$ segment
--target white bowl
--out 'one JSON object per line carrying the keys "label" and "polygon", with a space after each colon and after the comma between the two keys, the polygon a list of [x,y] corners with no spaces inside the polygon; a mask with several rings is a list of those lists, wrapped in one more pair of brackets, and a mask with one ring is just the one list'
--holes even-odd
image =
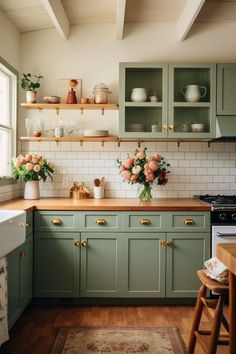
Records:
{"label": "white bowl", "polygon": [[108,136],[108,130],[84,130],[83,135],[89,137],[103,137]]}
{"label": "white bowl", "polygon": [[205,128],[205,124],[199,123],[193,123],[195,124],[191,124],[191,128],[192,132],[198,133],[200,132],[204,132]]}

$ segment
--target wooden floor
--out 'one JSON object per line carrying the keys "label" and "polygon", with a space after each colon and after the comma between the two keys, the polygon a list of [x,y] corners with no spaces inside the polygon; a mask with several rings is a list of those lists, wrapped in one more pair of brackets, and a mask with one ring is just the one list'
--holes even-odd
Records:
{"label": "wooden floor", "polygon": [[[14,326],[10,333],[10,340],[3,345],[0,350],[0,354],[45,354],[50,353],[59,329],[62,327],[73,326],[109,326],[162,327],[178,327],[185,342],[187,345],[193,316],[194,307],[190,306],[103,306],[63,307],[44,307],[29,307],[23,314]],[[216,354],[228,354],[228,347],[220,347]],[[202,350],[197,345],[195,354],[203,354]]]}

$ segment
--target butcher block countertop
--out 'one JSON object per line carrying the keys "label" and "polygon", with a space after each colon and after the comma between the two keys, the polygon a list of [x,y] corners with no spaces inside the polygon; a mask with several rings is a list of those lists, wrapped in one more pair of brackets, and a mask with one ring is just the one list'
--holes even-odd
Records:
{"label": "butcher block countertop", "polygon": [[123,198],[85,199],[75,200],[68,198],[42,198],[38,200],[25,200],[20,198],[0,203],[0,209],[10,209],[30,211],[37,210],[107,210],[142,211],[146,211],[150,210],[155,211],[183,211],[187,210],[192,211],[210,211],[210,204],[204,202],[197,199],[154,199],[149,202],[141,202],[136,198]]}

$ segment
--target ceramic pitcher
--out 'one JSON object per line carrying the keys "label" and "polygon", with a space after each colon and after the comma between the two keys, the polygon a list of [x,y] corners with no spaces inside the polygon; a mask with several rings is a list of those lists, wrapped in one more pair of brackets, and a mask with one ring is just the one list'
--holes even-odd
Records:
{"label": "ceramic pitcher", "polygon": [[181,90],[180,90],[184,97],[187,102],[197,102],[206,95],[207,91],[206,87],[204,86],[193,85],[189,85],[182,87]]}

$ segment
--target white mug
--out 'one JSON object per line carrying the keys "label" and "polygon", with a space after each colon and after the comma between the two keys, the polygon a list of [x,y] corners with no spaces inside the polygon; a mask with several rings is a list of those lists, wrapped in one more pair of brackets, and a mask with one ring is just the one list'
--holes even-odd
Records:
{"label": "white mug", "polygon": [[93,188],[94,196],[95,199],[100,199],[104,198],[104,187],[100,186],[96,187],[98,186],[94,186]]}

